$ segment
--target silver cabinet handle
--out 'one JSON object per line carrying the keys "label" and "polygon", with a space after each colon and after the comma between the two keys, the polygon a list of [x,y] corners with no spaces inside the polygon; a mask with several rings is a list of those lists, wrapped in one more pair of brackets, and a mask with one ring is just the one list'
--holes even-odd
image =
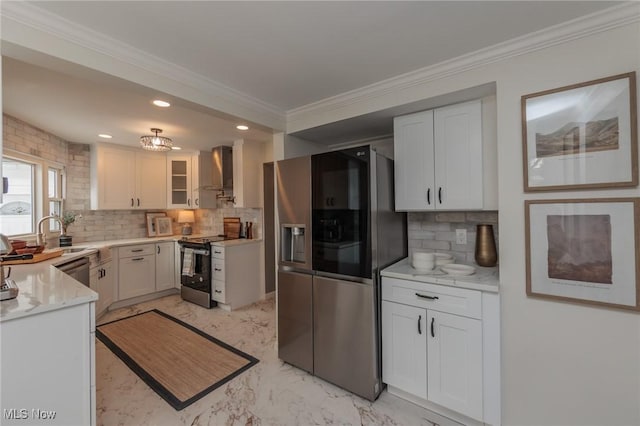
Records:
{"label": "silver cabinet handle", "polygon": [[146,258],[143,257],[139,258],[133,258],[132,261],[141,261],[145,259]]}
{"label": "silver cabinet handle", "polygon": [[221,293],[223,292],[219,290],[215,290],[215,293]]}
{"label": "silver cabinet handle", "polygon": [[145,250],[143,249],[135,249],[131,250],[131,252],[141,252]]}
{"label": "silver cabinet handle", "polygon": [[160,254],[161,250],[160,246],[158,244],[157,249],[157,254]]}
{"label": "silver cabinet handle", "polygon": [[215,271],[222,271],[222,269],[218,268],[214,268]]}

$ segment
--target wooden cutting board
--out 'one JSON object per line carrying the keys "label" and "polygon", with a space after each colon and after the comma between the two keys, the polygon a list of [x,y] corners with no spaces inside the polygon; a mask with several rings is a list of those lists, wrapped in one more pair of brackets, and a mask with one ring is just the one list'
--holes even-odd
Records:
{"label": "wooden cutting board", "polygon": [[224,235],[229,239],[235,239],[239,238],[241,222],[239,217],[223,217]]}
{"label": "wooden cutting board", "polygon": [[61,249],[53,249],[49,250],[45,250],[42,253],[34,254],[32,259],[18,260],[14,260],[2,262],[3,265],[8,265],[29,264],[36,263],[51,259],[62,255],[64,251]]}

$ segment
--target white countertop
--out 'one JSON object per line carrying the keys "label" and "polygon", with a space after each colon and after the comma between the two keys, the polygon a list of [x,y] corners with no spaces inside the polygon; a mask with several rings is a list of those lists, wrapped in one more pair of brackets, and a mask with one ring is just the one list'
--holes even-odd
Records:
{"label": "white countertop", "polygon": [[262,240],[260,239],[234,239],[232,240],[226,240],[212,243],[213,246],[226,247],[236,246],[240,245],[256,243],[262,242]]}
{"label": "white countertop", "polygon": [[437,267],[432,271],[428,273],[423,273],[419,272],[410,265],[408,257],[380,271],[383,277],[389,277],[449,286],[497,293],[499,290],[499,272],[497,267],[488,268],[475,265],[468,265],[474,267],[477,271],[472,275],[449,275],[443,272]]}
{"label": "white countertop", "polygon": [[[51,261],[26,265],[12,265],[10,278],[14,280],[19,288],[19,292],[17,298],[0,302],[0,322],[6,321],[94,301],[98,299],[98,294],[61,271],[51,265]],[[66,257],[55,258],[59,263],[70,258]]]}
{"label": "white countertop", "polygon": [[[99,295],[86,286],[57,269],[56,266],[81,257],[85,257],[104,249],[137,244],[151,244],[159,242],[178,241],[182,236],[175,236],[87,242],[72,246],[86,249],[75,253],[70,253],[38,263],[19,265],[12,265],[10,278],[14,280],[19,288],[18,298],[0,302],[0,322],[37,314],[97,300]],[[262,239],[237,239],[217,242],[213,245],[225,247],[245,244],[260,243]]]}

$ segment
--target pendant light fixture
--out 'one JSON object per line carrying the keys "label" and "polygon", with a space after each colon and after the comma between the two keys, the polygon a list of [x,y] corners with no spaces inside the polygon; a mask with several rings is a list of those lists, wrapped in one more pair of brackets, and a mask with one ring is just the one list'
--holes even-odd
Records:
{"label": "pendant light fixture", "polygon": [[145,135],[140,138],[140,143],[145,150],[161,152],[170,151],[172,148],[172,140],[169,138],[157,135],[162,132],[162,129],[156,128],[149,129],[156,134],[154,135]]}

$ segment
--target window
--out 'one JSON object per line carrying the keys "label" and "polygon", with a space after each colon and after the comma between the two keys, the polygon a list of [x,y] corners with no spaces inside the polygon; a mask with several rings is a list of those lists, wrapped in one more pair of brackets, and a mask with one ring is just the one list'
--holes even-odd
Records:
{"label": "window", "polygon": [[35,165],[27,162],[12,159],[8,158],[4,158],[2,168],[4,177],[8,178],[8,190],[3,196],[3,203],[0,204],[0,233],[7,235],[12,235],[31,234],[35,233],[34,198]]}
{"label": "window", "polygon": [[[48,168],[47,180],[48,192],[48,201],[49,209],[48,214],[62,215],[63,195],[63,180],[64,178],[63,169],[50,166]],[[54,220],[49,220],[49,231],[60,231],[60,224]]]}
{"label": "window", "polygon": [[[22,236],[27,237],[36,233],[36,225],[39,218],[52,214],[61,214],[63,210],[65,177],[63,166],[45,161],[41,159],[14,152],[5,152],[2,161],[2,169],[4,177],[8,179],[8,190],[3,196],[3,201],[0,205],[0,233],[10,236]],[[57,221],[49,221],[49,226],[45,231],[59,231],[60,227]]]}

